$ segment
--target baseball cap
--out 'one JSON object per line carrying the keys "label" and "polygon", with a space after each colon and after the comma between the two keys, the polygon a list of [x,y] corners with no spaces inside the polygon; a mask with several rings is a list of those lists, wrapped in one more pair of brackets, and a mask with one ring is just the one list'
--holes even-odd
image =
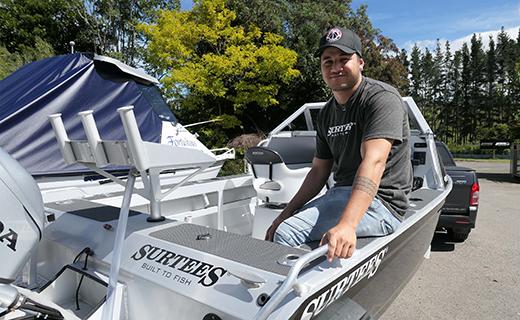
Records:
{"label": "baseball cap", "polygon": [[362,48],[360,39],[358,35],[351,30],[339,27],[333,27],[326,32],[320,39],[319,48],[315,53],[315,57],[320,57],[325,48],[330,47],[335,47],[341,50],[346,53],[357,53],[361,57]]}

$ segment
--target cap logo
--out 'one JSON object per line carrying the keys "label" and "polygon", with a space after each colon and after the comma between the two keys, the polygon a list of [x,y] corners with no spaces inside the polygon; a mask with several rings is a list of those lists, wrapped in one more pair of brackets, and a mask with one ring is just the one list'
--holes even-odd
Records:
{"label": "cap logo", "polygon": [[342,36],[342,31],[337,28],[333,28],[329,30],[326,36],[326,41],[329,42],[334,42],[339,40]]}

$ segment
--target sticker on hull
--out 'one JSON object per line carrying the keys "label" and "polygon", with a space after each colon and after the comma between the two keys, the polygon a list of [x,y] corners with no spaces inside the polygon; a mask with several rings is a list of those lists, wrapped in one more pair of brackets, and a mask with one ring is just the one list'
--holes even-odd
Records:
{"label": "sticker on hull", "polygon": [[207,287],[213,286],[228,271],[222,267],[217,266],[186,256],[152,245],[145,244],[130,256],[132,260],[141,262],[140,269],[143,272],[148,272],[171,280],[183,285],[190,286],[194,284],[198,284]]}
{"label": "sticker on hull", "polygon": [[308,320],[316,316],[332,303],[341,297],[350,289],[356,285],[364,279],[368,279],[375,275],[388,250],[388,246],[368,259],[353,271],[343,275],[332,283],[322,289],[306,300],[291,319]]}

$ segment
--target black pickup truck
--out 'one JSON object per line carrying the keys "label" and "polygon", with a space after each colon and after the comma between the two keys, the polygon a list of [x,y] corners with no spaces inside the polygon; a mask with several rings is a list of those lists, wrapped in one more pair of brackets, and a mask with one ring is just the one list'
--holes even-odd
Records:
{"label": "black pickup truck", "polygon": [[446,229],[451,240],[460,242],[466,240],[471,230],[475,225],[478,208],[479,198],[479,186],[476,171],[470,168],[457,166],[452,156],[447,147],[444,143],[437,141],[436,144],[437,150],[446,171],[453,181],[453,188],[448,196],[444,205],[438,222],[437,229]]}

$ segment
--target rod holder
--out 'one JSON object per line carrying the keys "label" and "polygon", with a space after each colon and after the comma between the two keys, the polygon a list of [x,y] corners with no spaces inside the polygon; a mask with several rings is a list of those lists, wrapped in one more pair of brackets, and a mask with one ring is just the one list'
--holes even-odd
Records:
{"label": "rod holder", "polygon": [[124,131],[127,138],[128,146],[133,157],[135,167],[140,171],[146,170],[148,168],[147,163],[147,157],[145,149],[140,147],[143,143],[138,127],[133,110],[134,106],[126,106],[117,109],[123,124]]}
{"label": "rod holder", "polygon": [[87,139],[89,145],[96,164],[99,167],[104,166],[108,164],[108,160],[106,156],[98,130],[94,119],[92,110],[88,110],[77,113],[79,114]]}
{"label": "rod holder", "polygon": [[61,117],[62,113],[53,114],[48,116],[56,136],[58,143],[59,148],[61,152],[66,163],[69,164],[75,163],[76,158],[72,149],[69,138],[66,131]]}

